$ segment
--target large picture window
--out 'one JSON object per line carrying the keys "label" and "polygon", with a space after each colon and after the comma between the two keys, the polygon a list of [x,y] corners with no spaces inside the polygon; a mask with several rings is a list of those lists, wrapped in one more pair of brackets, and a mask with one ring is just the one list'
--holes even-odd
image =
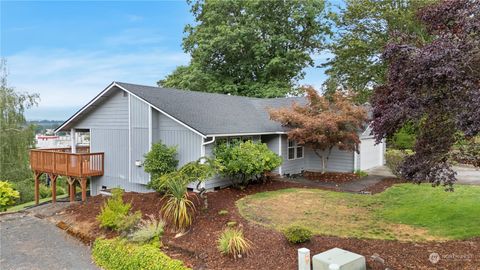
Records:
{"label": "large picture window", "polygon": [[300,145],[295,141],[291,140],[288,140],[288,157],[287,155],[288,160],[300,159],[304,157],[304,147]]}

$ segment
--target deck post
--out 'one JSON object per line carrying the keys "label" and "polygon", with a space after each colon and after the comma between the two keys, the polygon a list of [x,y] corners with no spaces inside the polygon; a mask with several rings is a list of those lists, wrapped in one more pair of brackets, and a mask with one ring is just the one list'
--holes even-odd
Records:
{"label": "deck post", "polygon": [[75,182],[75,178],[71,177],[67,177],[67,181],[69,185],[69,196],[70,202],[74,202],[75,200],[76,189]]}
{"label": "deck post", "polygon": [[52,197],[52,203],[56,203],[56,182],[58,175],[51,173],[53,174],[49,174],[49,176],[51,180]]}
{"label": "deck post", "polygon": [[87,179],[86,177],[82,177],[80,180],[81,189],[82,195],[82,202],[85,202],[86,200]]}
{"label": "deck post", "polygon": [[38,205],[39,203],[39,183],[40,179],[39,179],[42,173],[38,172],[35,171],[34,174],[35,186],[34,191],[35,189],[34,196],[35,200],[35,204]]}
{"label": "deck post", "polygon": [[71,153],[75,153],[77,152],[76,149],[76,132],[75,128],[72,128],[70,133],[71,139]]}

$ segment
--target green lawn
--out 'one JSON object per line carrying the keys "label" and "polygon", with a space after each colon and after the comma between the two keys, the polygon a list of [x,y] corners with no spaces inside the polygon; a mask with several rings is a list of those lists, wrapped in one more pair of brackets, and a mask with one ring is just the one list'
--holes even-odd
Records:
{"label": "green lawn", "polygon": [[[35,205],[35,201],[32,201],[13,206],[7,209],[7,212],[14,212],[18,211],[23,210],[27,207]],[[48,202],[52,200],[51,196],[47,198],[44,198],[39,200],[39,203]],[[65,198],[68,197],[68,194],[65,194],[57,196],[57,199]]]}
{"label": "green lawn", "polygon": [[393,239],[409,241],[464,239],[480,236],[480,187],[456,185],[454,192],[446,192],[441,188],[433,188],[428,185],[400,184],[392,187],[382,193],[374,195],[365,195],[344,193],[314,189],[287,189],[250,195],[238,201],[237,205],[242,215],[249,220],[280,231],[293,224],[305,226],[312,230],[316,235],[332,235],[336,236],[381,239]]}

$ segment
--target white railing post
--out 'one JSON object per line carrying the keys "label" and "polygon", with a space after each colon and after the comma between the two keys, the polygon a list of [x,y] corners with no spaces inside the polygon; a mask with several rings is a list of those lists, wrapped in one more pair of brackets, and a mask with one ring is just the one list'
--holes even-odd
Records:
{"label": "white railing post", "polygon": [[306,248],[302,248],[298,249],[298,270],[311,270],[311,263],[310,254],[310,250]]}
{"label": "white railing post", "polygon": [[72,128],[70,133],[71,139],[71,153],[75,153],[77,152],[76,149],[76,132],[75,128]]}

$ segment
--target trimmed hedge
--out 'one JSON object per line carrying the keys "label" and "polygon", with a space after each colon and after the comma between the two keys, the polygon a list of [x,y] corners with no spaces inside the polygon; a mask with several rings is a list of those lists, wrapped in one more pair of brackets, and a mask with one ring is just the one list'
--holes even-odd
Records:
{"label": "trimmed hedge", "polygon": [[189,270],[189,268],[185,267],[181,261],[172,259],[162,252],[157,246],[149,244],[139,245],[133,244],[123,239],[118,238],[110,239],[105,239],[99,238],[94,243],[92,250],[92,255],[94,262],[104,270]]}

